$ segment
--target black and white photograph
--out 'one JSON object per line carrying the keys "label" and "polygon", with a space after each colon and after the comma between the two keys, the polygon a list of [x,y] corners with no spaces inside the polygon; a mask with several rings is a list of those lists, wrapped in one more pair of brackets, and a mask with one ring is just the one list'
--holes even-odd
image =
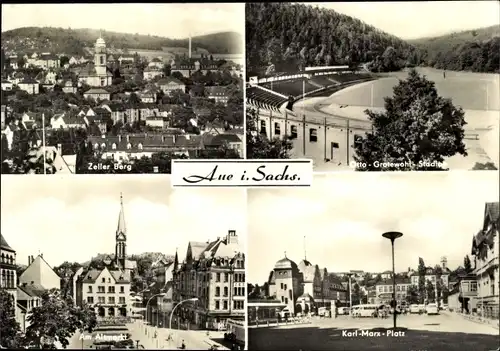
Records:
{"label": "black and white photograph", "polygon": [[127,4],[2,4],[1,79],[2,174],[34,174],[171,173],[171,159],[239,159],[244,157],[244,71],[244,4],[215,3]]}
{"label": "black and white photograph", "polygon": [[420,171],[443,170],[496,170],[499,164],[500,68],[500,4],[496,1],[407,1],[399,2],[246,3],[246,93],[247,159],[303,158],[314,159],[314,171]]}
{"label": "black and white photograph", "polygon": [[168,176],[91,176],[42,177],[35,183],[24,177],[2,176],[1,213],[1,229],[0,346],[9,349],[35,348],[104,349],[156,349],[241,350],[245,345],[245,293],[246,197],[244,189],[172,189]]}
{"label": "black and white photograph", "polygon": [[248,189],[248,346],[250,350],[420,350],[434,351],[469,350],[497,350],[499,343],[499,185],[497,172],[430,172],[358,173],[342,172],[325,175],[316,175],[312,188]]}

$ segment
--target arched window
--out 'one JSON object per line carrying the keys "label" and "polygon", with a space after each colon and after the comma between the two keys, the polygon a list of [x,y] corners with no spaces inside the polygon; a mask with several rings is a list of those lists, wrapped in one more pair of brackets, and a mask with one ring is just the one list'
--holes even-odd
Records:
{"label": "arched window", "polygon": [[104,143],[103,144],[102,142],[101,147],[103,150],[106,146],[106,144]]}
{"label": "arched window", "polygon": [[98,149],[99,148],[99,144],[97,143],[94,144],[94,149]]}
{"label": "arched window", "polygon": [[112,149],[115,150],[116,150],[116,143],[113,143],[112,145]]}
{"label": "arched window", "polygon": [[143,147],[142,143],[139,143],[138,145],[138,149],[141,150],[143,149]]}
{"label": "arched window", "polygon": [[131,143],[128,143],[127,145],[127,149],[131,149]]}
{"label": "arched window", "polygon": [[5,261],[5,256],[2,252],[1,257],[1,262],[4,263]]}

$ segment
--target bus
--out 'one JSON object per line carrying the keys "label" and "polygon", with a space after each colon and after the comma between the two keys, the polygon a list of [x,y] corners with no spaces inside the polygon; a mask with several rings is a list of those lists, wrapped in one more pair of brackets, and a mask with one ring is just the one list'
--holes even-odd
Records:
{"label": "bus", "polygon": [[374,317],[377,313],[377,312],[380,307],[380,305],[374,304],[360,304],[362,305],[357,305],[352,307],[352,316],[359,317]]}
{"label": "bus", "polygon": [[244,348],[245,346],[245,322],[243,321],[228,319],[226,322],[227,329],[227,333],[224,334],[224,339]]}

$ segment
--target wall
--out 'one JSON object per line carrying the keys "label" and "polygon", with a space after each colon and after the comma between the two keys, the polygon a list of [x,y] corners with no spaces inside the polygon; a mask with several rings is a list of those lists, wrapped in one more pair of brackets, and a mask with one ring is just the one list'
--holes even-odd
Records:
{"label": "wall", "polygon": [[32,264],[26,268],[19,278],[19,284],[25,283],[27,284],[31,284],[31,281],[42,286],[43,287],[48,290],[53,289],[61,289],[61,279],[43,259],[38,255],[34,260]]}

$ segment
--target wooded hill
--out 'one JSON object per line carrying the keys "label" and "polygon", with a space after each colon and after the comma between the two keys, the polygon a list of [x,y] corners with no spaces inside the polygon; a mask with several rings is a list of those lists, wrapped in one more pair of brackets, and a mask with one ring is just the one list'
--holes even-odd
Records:
{"label": "wooded hill", "polygon": [[[97,38],[102,35],[109,47],[119,49],[129,49],[162,50],[162,47],[183,47],[188,48],[188,39],[171,39],[164,37],[149,35],[121,33],[91,29],[70,29],[47,27],[24,27],[2,32],[2,48],[16,52],[35,51],[62,53],[69,55],[85,55],[84,47],[93,47]],[[233,32],[223,32],[193,37],[192,42],[193,49],[198,47],[204,49],[213,54],[242,54],[242,39],[240,34]]]}
{"label": "wooded hill", "polygon": [[246,7],[246,55],[248,76],[272,70],[277,72],[294,71],[307,66],[336,65],[354,65],[371,62],[370,67],[376,71],[387,71],[419,65],[452,70],[468,70],[478,72],[496,72],[499,68],[499,27],[492,27],[438,37],[409,41],[405,41],[393,35],[384,32],[355,18],[337,12],[331,9],[320,8],[302,4],[276,3],[248,3]]}
{"label": "wooded hill", "polygon": [[422,60],[428,65],[436,68],[460,71],[487,72],[493,72],[500,73],[500,26],[492,26],[479,29],[453,33],[441,36],[429,38],[423,38],[409,41],[409,43],[417,47],[422,54]]}

